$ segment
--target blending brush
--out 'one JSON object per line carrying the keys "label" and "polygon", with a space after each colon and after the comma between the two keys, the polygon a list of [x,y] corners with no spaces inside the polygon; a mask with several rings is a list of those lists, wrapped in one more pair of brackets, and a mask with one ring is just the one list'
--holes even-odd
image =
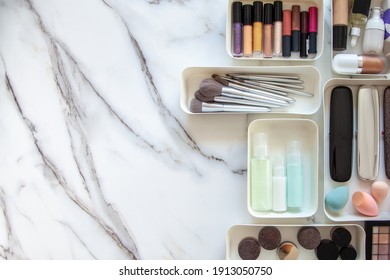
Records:
{"label": "blending brush", "polygon": [[193,98],[190,103],[190,111],[194,113],[211,112],[221,112],[254,113],[259,113],[270,112],[270,109],[265,107],[246,106],[244,105],[235,105],[229,104],[213,103],[201,102],[201,101],[195,98]]}
{"label": "blending brush", "polygon": [[286,102],[291,103],[295,102],[295,100],[287,96],[284,96],[277,94],[265,91],[264,89],[259,89],[251,87],[228,81],[220,77],[219,75],[213,74],[212,77],[218,82],[223,85],[227,87],[229,87],[246,92],[249,92],[257,95],[275,99],[278,100],[282,100]]}
{"label": "blending brush", "polygon": [[239,90],[229,87],[227,87],[210,78],[207,78],[202,81],[199,87],[200,92],[205,96],[209,97],[220,96],[218,95],[226,96],[226,92],[230,98],[233,94],[237,98],[245,99],[254,101],[258,101],[282,106],[287,106],[290,104],[287,102],[279,99],[262,96],[252,93]]}
{"label": "blending brush", "polygon": [[224,96],[214,96],[210,97],[204,96],[199,90],[194,93],[195,98],[203,102],[211,102],[224,103],[228,103],[244,105],[256,106],[272,108],[279,108],[283,106],[279,105],[269,104],[257,101],[248,100],[242,99],[238,99],[234,97]]}

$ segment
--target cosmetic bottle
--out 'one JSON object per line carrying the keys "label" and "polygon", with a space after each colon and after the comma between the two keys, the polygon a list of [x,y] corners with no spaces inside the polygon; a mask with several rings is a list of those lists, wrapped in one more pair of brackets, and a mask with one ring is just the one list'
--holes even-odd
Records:
{"label": "cosmetic bottle", "polygon": [[317,7],[311,6],[313,7],[309,7],[309,32],[308,36],[309,44],[308,53],[312,55],[315,55],[317,52],[317,25],[318,15],[318,11]]}
{"label": "cosmetic bottle", "polygon": [[284,158],[282,154],[276,154],[273,159],[273,171],[272,184],[273,196],[272,194],[273,200],[273,204],[272,210],[276,212],[282,212],[287,210],[286,197],[286,178],[285,171]]}
{"label": "cosmetic bottle", "polygon": [[254,151],[253,156],[251,160],[251,205],[253,210],[258,211],[268,211],[272,209],[272,171],[271,166],[268,155],[268,135],[265,133],[254,133]]}
{"label": "cosmetic bottle", "polygon": [[308,34],[309,16],[307,11],[302,11],[300,15],[300,20],[301,20],[300,24],[301,28],[300,37],[300,57],[303,58],[307,58],[308,56],[307,52]]}
{"label": "cosmetic bottle", "polygon": [[283,12],[283,16],[282,35],[282,56],[285,57],[290,57],[291,55],[291,17],[292,11],[290,10],[284,10]]}
{"label": "cosmetic bottle", "polygon": [[263,36],[264,34],[263,41],[263,57],[267,58],[271,58],[273,55],[273,44],[272,40],[273,28],[273,4],[269,3],[265,3],[267,4],[264,4],[264,25]]}
{"label": "cosmetic bottle", "polygon": [[258,55],[262,53],[262,49],[263,25],[263,3],[260,1],[255,1],[253,4],[253,51],[254,55]]}
{"label": "cosmetic bottle", "polygon": [[240,2],[233,2],[232,7],[232,19],[233,17],[232,27],[233,35],[232,33],[233,42],[232,46],[233,56],[238,57],[242,56],[242,26],[243,28],[242,19],[242,3]]}
{"label": "cosmetic bottle", "polygon": [[291,26],[292,32],[291,37],[292,35],[291,51],[294,52],[298,52],[300,49],[300,6],[298,5],[293,5],[292,7]]}
{"label": "cosmetic bottle", "polygon": [[302,163],[300,149],[300,141],[289,141],[287,147],[287,207],[298,208],[303,206],[303,190],[304,188],[303,183],[303,176]]}
{"label": "cosmetic bottle", "polygon": [[342,51],[346,50],[347,41],[348,21],[348,0],[333,0],[333,51]]}
{"label": "cosmetic bottle", "polygon": [[390,58],[390,28],[389,30],[387,29],[390,25],[390,0],[384,0],[382,5],[383,11],[383,20],[385,25],[384,38],[384,44],[383,53],[389,60]]}
{"label": "cosmetic bottle", "polygon": [[368,15],[370,10],[371,0],[354,0],[350,14],[349,19],[351,26],[350,33],[351,39],[350,44],[351,42],[351,47],[355,47],[357,44],[359,37],[360,37],[361,29],[366,24]]}
{"label": "cosmetic bottle", "polygon": [[282,20],[283,20],[282,16],[283,14],[282,1],[275,1],[274,4],[274,14],[273,21],[274,19],[273,25],[274,23],[273,29],[274,27],[273,40],[273,48],[274,56],[278,57],[282,55]]}
{"label": "cosmetic bottle", "polygon": [[252,40],[253,34],[252,36],[253,29],[253,25],[252,27],[253,21],[253,14],[252,5],[247,4],[249,5],[243,5],[243,56],[248,57],[252,56],[253,52],[253,44]]}
{"label": "cosmetic bottle", "polygon": [[361,55],[355,54],[338,54],[334,56],[332,65],[334,69],[337,73],[348,74],[378,74],[385,73],[388,68],[388,63],[386,58],[382,56]]}
{"label": "cosmetic bottle", "polygon": [[381,17],[381,13],[382,9],[379,7],[375,7],[371,9],[370,17],[367,22],[364,35],[363,44],[363,52],[366,54],[378,54],[382,53],[383,49],[384,41],[384,22]]}

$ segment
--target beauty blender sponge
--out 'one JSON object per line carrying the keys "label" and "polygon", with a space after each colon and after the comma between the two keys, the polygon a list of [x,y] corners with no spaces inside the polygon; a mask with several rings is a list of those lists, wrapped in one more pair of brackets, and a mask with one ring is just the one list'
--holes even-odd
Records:
{"label": "beauty blender sponge", "polygon": [[382,202],[386,197],[387,196],[389,187],[387,183],[385,182],[377,181],[372,184],[371,191],[372,195],[376,201],[378,203]]}
{"label": "beauty blender sponge", "polygon": [[358,191],[353,194],[352,199],[353,204],[356,210],[360,213],[366,216],[370,216],[373,217],[378,215],[379,211],[378,206],[375,200],[370,194],[363,192]]}
{"label": "beauty blender sponge", "polygon": [[336,212],[339,211],[344,208],[348,201],[349,195],[349,188],[346,186],[341,186],[332,190],[326,195],[325,200],[325,204],[327,208],[331,210]]}

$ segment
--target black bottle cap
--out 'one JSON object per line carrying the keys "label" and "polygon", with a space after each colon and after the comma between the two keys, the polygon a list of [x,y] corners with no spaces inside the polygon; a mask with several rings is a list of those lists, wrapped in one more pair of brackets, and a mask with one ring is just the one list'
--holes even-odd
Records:
{"label": "black bottle cap", "polygon": [[253,6],[248,4],[249,5],[243,5],[243,24],[246,25],[252,25],[253,21]]}
{"label": "black bottle cap", "polygon": [[333,28],[333,50],[337,51],[341,51],[346,50],[347,42],[348,25],[334,25]]}
{"label": "black bottle cap", "polygon": [[233,2],[232,6],[233,10],[233,23],[241,23],[242,21],[242,2]]}
{"label": "black bottle cap", "polygon": [[274,16],[273,20],[276,21],[282,21],[283,10],[283,6],[282,1],[274,1]]}
{"label": "black bottle cap", "polygon": [[273,24],[273,4],[269,3],[265,3],[267,4],[264,4],[264,24]]}
{"label": "black bottle cap", "polygon": [[368,16],[370,8],[371,2],[371,0],[354,0],[353,6],[352,9],[352,13],[364,14],[364,15]]}
{"label": "black bottle cap", "polygon": [[263,22],[263,2],[259,1],[255,1],[253,4],[254,22]]}

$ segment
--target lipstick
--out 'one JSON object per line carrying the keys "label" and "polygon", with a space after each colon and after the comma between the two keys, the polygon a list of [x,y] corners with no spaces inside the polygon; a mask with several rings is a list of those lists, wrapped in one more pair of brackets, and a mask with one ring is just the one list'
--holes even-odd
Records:
{"label": "lipstick", "polygon": [[290,10],[284,10],[283,12],[283,16],[282,35],[282,56],[285,57],[290,57],[291,55],[291,17],[292,11]]}
{"label": "lipstick", "polygon": [[316,54],[317,52],[317,13],[318,15],[317,7],[309,7],[309,46],[308,53],[311,54]]}
{"label": "lipstick", "polygon": [[282,1],[274,1],[274,16],[273,21],[274,27],[273,25],[274,30],[273,37],[274,42],[273,45],[273,51],[275,56],[280,56],[282,53],[282,15],[283,5]]}
{"label": "lipstick", "polygon": [[253,40],[252,36],[253,22],[253,6],[248,4],[244,5],[243,6],[243,55],[246,57],[252,56],[253,50],[253,44],[252,40]]}
{"label": "lipstick", "polygon": [[300,40],[300,57],[302,58],[306,58],[308,57],[307,52],[307,47],[308,29],[308,25],[309,21],[308,12],[306,11],[304,11],[300,13],[300,23],[301,27]]}
{"label": "lipstick", "polygon": [[298,5],[293,5],[292,8],[292,18],[291,23],[292,21],[292,28],[291,26],[292,32],[292,40],[291,51],[296,52],[298,52],[300,49],[300,6]]}

